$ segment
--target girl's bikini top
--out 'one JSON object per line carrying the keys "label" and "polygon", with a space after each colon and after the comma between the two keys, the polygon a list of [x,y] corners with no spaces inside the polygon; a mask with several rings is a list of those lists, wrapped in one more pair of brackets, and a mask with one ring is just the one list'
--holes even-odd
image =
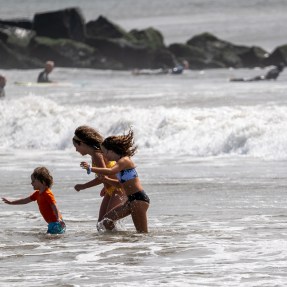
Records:
{"label": "girl's bikini top", "polygon": [[[111,196],[112,196],[113,192],[117,190],[119,190],[120,192],[121,189],[114,186],[110,186],[106,188],[106,192]],[[109,161],[106,165],[107,168],[111,168],[117,163],[114,161]],[[94,175],[97,177],[97,174]],[[94,165],[93,165],[93,166],[97,167]]]}
{"label": "girl's bikini top", "polygon": [[130,168],[132,169],[127,169],[123,170],[116,174],[116,176],[121,183],[124,183],[128,181],[137,177],[138,177],[138,176],[137,172],[135,168]]}

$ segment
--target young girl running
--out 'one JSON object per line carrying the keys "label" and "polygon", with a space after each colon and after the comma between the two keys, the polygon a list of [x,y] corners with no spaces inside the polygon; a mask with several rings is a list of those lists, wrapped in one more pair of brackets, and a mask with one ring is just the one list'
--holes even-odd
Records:
{"label": "young girl running", "polygon": [[[136,230],[139,232],[148,233],[147,212],[149,205],[150,199],[144,191],[135,168],[135,165],[131,159],[137,148],[134,144],[133,133],[131,129],[127,135],[117,136],[111,136],[107,138],[102,142],[101,147],[104,157],[111,161],[115,161],[116,163],[113,167],[107,168],[92,167],[86,162],[81,163],[82,168],[102,175],[102,180],[106,182],[122,188],[124,189],[128,198],[126,202],[110,211],[104,215],[103,223],[106,229],[112,230],[115,226],[114,222],[131,214]],[[118,180],[110,179],[115,174]]]}
{"label": "young girl running", "polygon": [[31,196],[24,198],[12,201],[6,198],[1,199],[7,204],[14,205],[27,204],[33,201],[37,201],[39,208],[40,212],[45,220],[48,224],[48,228],[47,233],[54,234],[60,234],[65,233],[66,227],[61,214],[58,209],[56,205],[56,201],[51,189],[50,189],[53,183],[53,178],[47,168],[43,167],[37,167],[34,171],[31,176],[31,184],[35,191]]}
{"label": "young girl running", "polygon": [[[100,148],[103,138],[94,128],[87,126],[80,126],[75,130],[75,134],[73,139],[73,143],[77,151],[82,155],[90,155],[92,159],[92,166],[97,167],[112,167],[115,163],[104,158],[103,154]],[[102,221],[103,218],[106,213],[123,202],[126,198],[124,192],[118,187],[113,186],[107,182],[103,182],[102,178],[96,177],[90,181],[83,184],[76,184],[74,188],[78,191],[86,189],[103,183],[105,184],[100,194],[103,198],[99,211],[98,222]]]}

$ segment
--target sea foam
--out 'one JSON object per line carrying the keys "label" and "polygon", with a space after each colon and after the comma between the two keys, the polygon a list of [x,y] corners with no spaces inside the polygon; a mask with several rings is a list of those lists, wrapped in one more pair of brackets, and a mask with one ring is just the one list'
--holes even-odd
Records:
{"label": "sea foam", "polygon": [[287,143],[287,110],[285,106],[268,105],[228,107],[197,108],[163,107],[137,108],[130,106],[91,107],[87,105],[64,106],[51,100],[34,96],[29,96],[14,100],[0,101],[0,127],[1,131],[0,144],[1,148],[48,150],[63,150],[72,148],[72,137],[76,127],[84,124],[93,126],[105,136],[127,132],[130,126],[135,130],[136,143],[142,152],[157,155],[168,154],[189,155],[195,157],[233,156],[248,156],[269,159],[287,159],[286,147]]}

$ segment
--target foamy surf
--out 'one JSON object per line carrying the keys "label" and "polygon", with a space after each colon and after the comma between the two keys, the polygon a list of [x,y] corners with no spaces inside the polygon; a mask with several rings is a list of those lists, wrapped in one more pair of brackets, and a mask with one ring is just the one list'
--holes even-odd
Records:
{"label": "foamy surf", "polygon": [[[59,104],[52,100],[31,96],[27,96],[16,100],[0,101],[0,127],[2,134],[0,141],[1,148],[48,150],[63,150],[72,148],[71,138],[76,127],[82,124],[89,124],[99,128],[104,135],[119,134],[127,131],[132,126],[136,133],[136,141],[142,153],[147,153],[157,155],[165,154],[184,155],[201,158],[223,156],[247,156],[265,159],[287,159],[287,153],[286,148],[287,144],[287,110],[286,106],[267,105],[245,106],[206,108],[191,107],[187,109],[176,107],[164,107],[136,108],[131,106],[121,107],[114,106],[106,107],[91,107],[86,105],[76,106],[67,106]],[[38,136],[44,129],[45,137]]]}

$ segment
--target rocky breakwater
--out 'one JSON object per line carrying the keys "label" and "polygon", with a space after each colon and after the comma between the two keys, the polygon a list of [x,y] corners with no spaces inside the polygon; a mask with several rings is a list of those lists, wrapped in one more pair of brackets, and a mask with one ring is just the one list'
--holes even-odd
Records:
{"label": "rocky breakwater", "polygon": [[40,68],[46,60],[50,59],[56,62],[57,67],[68,67],[124,70],[137,68],[142,69],[172,68],[185,60],[189,62],[191,69],[227,68],[232,67],[236,68],[249,67],[261,67],[283,63],[287,64],[287,45],[279,46],[270,54],[262,48],[236,45],[220,39],[209,33],[205,33],[194,36],[184,43],[176,43],[166,46],[161,32],[151,27],[141,30],[134,29],[128,32],[116,24],[101,15],[95,20],[86,22],[79,8],[69,8],[61,10],[35,14],[33,19],[0,20],[0,69],[21,69]]}

